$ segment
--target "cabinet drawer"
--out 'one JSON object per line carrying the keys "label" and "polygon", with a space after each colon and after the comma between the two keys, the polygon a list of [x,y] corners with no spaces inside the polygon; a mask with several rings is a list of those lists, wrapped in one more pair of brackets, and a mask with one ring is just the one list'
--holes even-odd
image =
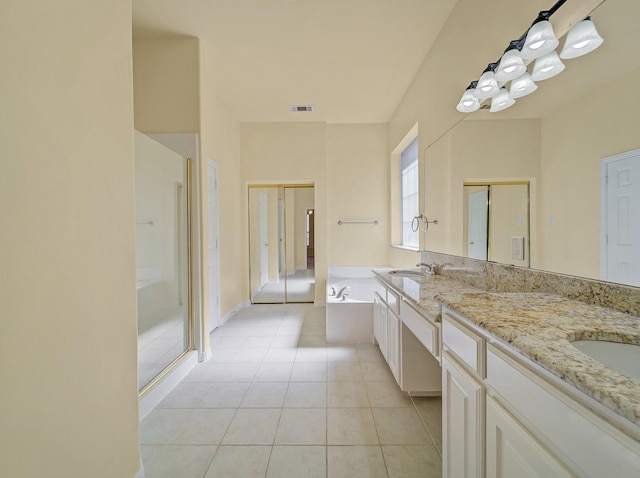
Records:
{"label": "cabinet drawer", "polygon": [[487,383],[495,390],[495,394],[511,413],[525,425],[546,446],[578,475],[588,477],[637,477],[640,469],[640,443],[624,435],[567,396],[491,346],[487,352]]}
{"label": "cabinet drawer", "polygon": [[436,325],[420,314],[411,307],[403,302],[400,303],[400,319],[432,355],[437,358],[440,354],[439,345],[438,329]]}
{"label": "cabinet drawer", "polygon": [[466,365],[481,378],[484,378],[484,340],[473,332],[461,324],[452,316],[448,313],[444,311],[442,321],[442,344],[446,347]]}

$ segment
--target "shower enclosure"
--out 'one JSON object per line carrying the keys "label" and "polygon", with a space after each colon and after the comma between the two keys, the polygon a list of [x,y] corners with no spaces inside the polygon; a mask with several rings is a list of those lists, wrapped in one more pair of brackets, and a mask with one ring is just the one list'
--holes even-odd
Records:
{"label": "shower enclosure", "polygon": [[193,348],[193,326],[190,309],[189,252],[189,160],[142,134],[135,132],[136,245],[136,271],[137,285],[139,390],[142,395],[181,357]]}

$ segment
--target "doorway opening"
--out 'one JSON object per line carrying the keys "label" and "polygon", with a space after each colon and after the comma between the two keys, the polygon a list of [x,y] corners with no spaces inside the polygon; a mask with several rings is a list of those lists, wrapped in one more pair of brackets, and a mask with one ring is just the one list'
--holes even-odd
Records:
{"label": "doorway opening", "polygon": [[315,256],[314,185],[250,185],[248,193],[249,215],[249,269],[251,302],[255,304],[276,303],[313,303],[315,296]]}

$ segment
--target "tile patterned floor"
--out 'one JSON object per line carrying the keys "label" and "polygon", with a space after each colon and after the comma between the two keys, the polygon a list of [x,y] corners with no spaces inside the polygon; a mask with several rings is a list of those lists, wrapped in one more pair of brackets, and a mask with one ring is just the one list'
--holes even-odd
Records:
{"label": "tile patterned floor", "polygon": [[441,402],[439,398],[411,398],[400,391],[377,347],[369,344],[346,346],[325,344],[325,309],[308,304],[252,305],[240,311],[223,326],[211,334],[213,357],[207,362],[199,365],[142,421],[140,429],[145,478],[190,478],[275,477],[279,478],[346,477],[441,477]]}

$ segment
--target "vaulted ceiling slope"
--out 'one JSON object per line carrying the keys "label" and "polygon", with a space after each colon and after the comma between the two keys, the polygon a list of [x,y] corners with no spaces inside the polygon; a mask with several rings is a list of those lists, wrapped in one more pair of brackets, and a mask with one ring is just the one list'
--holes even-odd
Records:
{"label": "vaulted ceiling slope", "polygon": [[[180,35],[200,38],[205,53],[217,70],[216,84],[202,87],[215,87],[241,122],[320,121],[331,123],[372,123],[387,122],[406,91],[457,0],[133,0],[133,40]],[[314,113],[291,113],[288,106],[293,104],[314,105]]]}

